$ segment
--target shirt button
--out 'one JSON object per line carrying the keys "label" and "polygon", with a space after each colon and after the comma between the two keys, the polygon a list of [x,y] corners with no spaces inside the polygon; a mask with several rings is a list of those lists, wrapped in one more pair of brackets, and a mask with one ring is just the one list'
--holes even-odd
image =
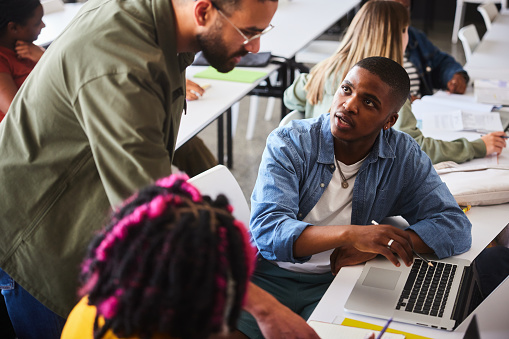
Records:
{"label": "shirt button", "polygon": [[320,186],[321,187],[323,188],[325,185],[324,183],[321,183]]}
{"label": "shirt button", "polygon": [[330,165],[330,168],[333,169],[334,169],[334,165]]}
{"label": "shirt button", "polygon": [[302,213],[298,213],[298,217],[302,217]]}

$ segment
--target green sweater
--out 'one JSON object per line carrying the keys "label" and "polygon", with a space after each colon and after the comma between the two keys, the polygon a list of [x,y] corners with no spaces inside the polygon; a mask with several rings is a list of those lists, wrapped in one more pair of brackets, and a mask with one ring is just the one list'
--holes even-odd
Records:
{"label": "green sweater", "polygon": [[117,205],[138,189],[171,172],[170,165],[181,116],[185,103],[185,69],[193,60],[194,54],[177,54],[174,15],[170,0],[98,0],[87,2],[62,34],[53,42],[16,95],[8,113],[0,125],[0,267],[43,304],[65,318],[76,302],[79,267],[92,235],[104,225],[109,209]]}
{"label": "green sweater", "polygon": [[[436,140],[436,139],[424,137],[421,130],[417,128],[417,121],[412,112],[410,101],[408,99],[404,105],[398,113],[399,117],[393,128],[409,134],[417,141],[421,148],[431,159],[434,164],[444,161],[452,161],[460,163],[476,158],[480,158],[486,156],[486,147],[484,142],[481,138],[471,142],[464,138],[451,141]],[[311,105],[306,99],[306,92],[304,88],[307,83],[309,75],[303,72],[284,93],[284,102],[287,108],[291,110],[297,110],[305,113],[306,118],[316,117],[324,113],[329,112],[335,92],[339,86],[339,80],[333,84],[332,77],[327,80],[325,86],[323,100],[316,105]],[[342,78],[341,74],[338,74],[338,79]]]}

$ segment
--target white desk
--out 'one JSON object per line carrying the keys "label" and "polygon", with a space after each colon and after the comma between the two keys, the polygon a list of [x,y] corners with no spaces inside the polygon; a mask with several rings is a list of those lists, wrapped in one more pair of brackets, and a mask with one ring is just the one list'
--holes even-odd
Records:
{"label": "white desk", "polygon": [[271,32],[261,38],[260,48],[260,52],[270,52],[274,55],[288,59],[294,58],[295,54],[326,31],[330,27],[344,16],[350,11],[360,4],[360,0],[280,0],[278,6],[278,8],[273,18],[272,23],[275,27]]}
{"label": "white desk", "polygon": [[509,80],[509,14],[499,14],[492,23],[492,29],[487,31],[480,43],[474,51],[470,60],[466,63],[465,68],[472,79],[481,78],[489,78],[503,80]]}
{"label": "white desk", "polygon": [[43,15],[43,19],[42,19],[46,26],[46,27],[42,29],[41,33],[36,41],[33,43],[40,46],[48,46],[65,28],[76,15],[80,9],[83,5],[83,3],[65,3],[64,6],[64,10]]}
{"label": "white desk", "polygon": [[[331,323],[341,323],[345,317],[383,326],[386,321],[381,319],[353,314],[345,312],[343,308],[350,293],[361,273],[363,265],[347,267],[341,269],[309,319]],[[473,260],[482,250],[509,222],[509,204],[488,206],[475,206],[466,213],[473,226],[472,231],[473,244],[471,250],[457,257]],[[508,319],[509,299],[509,293],[503,293],[509,290],[508,284],[501,293],[499,291],[495,297],[488,298],[486,304],[482,303],[482,308],[476,311],[481,333],[482,339],[500,339],[509,337],[509,323]],[[433,338],[445,339],[454,338],[462,338],[469,322],[465,320],[455,331],[451,332],[395,322],[391,324],[390,328]]]}
{"label": "white desk", "polygon": [[[182,115],[181,121],[176,143],[176,148],[178,148],[218,118],[222,118],[223,113],[228,113],[228,119],[231,124],[231,116],[230,107],[245,96],[261,82],[267,78],[273,72],[279,70],[279,65],[270,64],[262,68],[257,68],[251,67],[242,69],[267,72],[267,76],[263,77],[252,83],[244,83],[198,78],[193,78],[195,74],[207,68],[207,66],[191,66],[187,69],[186,74],[187,78],[199,84],[207,83],[211,85],[200,99],[187,102],[187,114]],[[218,159],[222,164],[223,158],[222,153],[223,137],[222,133],[223,125],[222,119],[219,120],[218,151]],[[231,127],[230,123],[227,129],[228,159],[228,168],[232,163]]]}

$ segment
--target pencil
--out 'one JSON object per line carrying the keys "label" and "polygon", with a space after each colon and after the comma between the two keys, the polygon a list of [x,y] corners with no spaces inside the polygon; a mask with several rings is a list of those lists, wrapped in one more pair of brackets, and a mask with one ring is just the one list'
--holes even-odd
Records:
{"label": "pencil", "polygon": [[[428,260],[423,257],[419,254],[412,248],[412,251],[414,254],[415,255],[425,262],[426,262],[428,266],[434,267],[434,265]],[[379,225],[379,223],[374,220],[373,220],[370,222],[374,225]]]}
{"label": "pencil", "polygon": [[391,318],[390,318],[380,332],[376,338],[377,339],[381,339],[384,333],[385,333],[393,319]]}

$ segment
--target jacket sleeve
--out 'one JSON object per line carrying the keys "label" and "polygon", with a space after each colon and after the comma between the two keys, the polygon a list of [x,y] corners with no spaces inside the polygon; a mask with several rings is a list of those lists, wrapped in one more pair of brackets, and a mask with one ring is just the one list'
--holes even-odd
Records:
{"label": "jacket sleeve", "polygon": [[250,228],[253,240],[262,256],[266,259],[298,263],[308,261],[311,257],[294,258],[293,253],[294,243],[303,231],[309,224],[298,220],[299,206],[299,181],[302,176],[302,164],[304,160],[299,154],[303,153],[298,150],[285,138],[281,136],[281,129],[277,129],[267,138],[267,145],[264,151],[257,178],[251,199],[251,213]]}
{"label": "jacket sleeve", "polygon": [[111,75],[99,77],[88,83],[80,89],[75,100],[74,105],[78,120],[87,136],[96,167],[111,205],[116,206],[138,189],[152,183],[155,179],[171,174],[170,157],[164,141],[163,128],[164,124],[168,123],[161,97],[149,83],[141,81],[131,74],[118,73]]}
{"label": "jacket sleeve", "polygon": [[435,253],[440,258],[461,254],[471,247],[471,223],[459,206],[447,187],[442,181],[434,169],[428,157],[420,149],[415,143],[408,153],[404,166],[404,197],[398,211],[410,224],[410,229],[416,232],[419,236]]}
{"label": "jacket sleeve", "polygon": [[428,65],[423,65],[424,67],[429,66],[431,67],[431,73],[433,85],[433,88],[442,89],[447,89],[447,83],[452,78],[455,73],[462,72],[465,74],[468,80],[468,74],[458,62],[450,55],[440,50],[428,39],[424,33],[414,29],[414,33],[417,37],[420,49]]}
{"label": "jacket sleeve", "polygon": [[394,128],[408,134],[419,144],[421,148],[431,159],[433,164],[445,161],[452,161],[460,163],[476,158],[484,157],[486,154],[486,147],[483,139],[478,139],[471,142],[464,138],[457,139],[452,141],[448,141],[438,140],[424,136],[422,132],[417,126],[417,121],[412,111],[411,104],[408,99],[399,112],[399,116]]}

